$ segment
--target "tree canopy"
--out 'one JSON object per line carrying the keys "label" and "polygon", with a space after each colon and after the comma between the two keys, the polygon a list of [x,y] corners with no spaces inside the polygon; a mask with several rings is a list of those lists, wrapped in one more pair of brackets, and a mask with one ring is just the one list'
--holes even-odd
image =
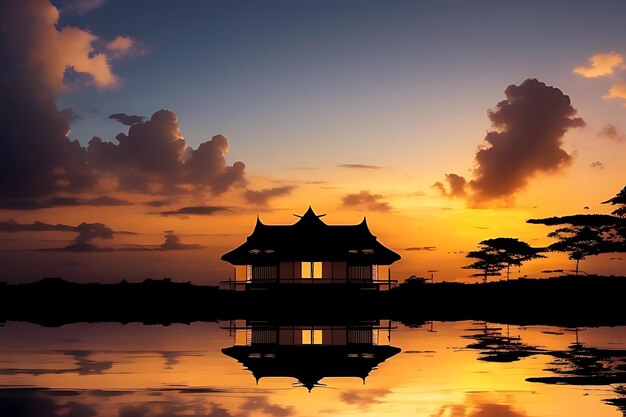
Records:
{"label": "tree canopy", "polygon": [[507,281],[509,278],[511,266],[520,266],[527,261],[538,258],[545,258],[539,253],[544,250],[540,248],[533,248],[527,243],[515,238],[505,238],[501,237],[484,240],[478,244],[480,250],[474,251],[470,251],[465,257],[477,260],[473,263],[462,268],[469,269],[475,269],[483,271],[481,274],[475,274],[475,276],[483,276],[485,282],[487,281],[487,277],[499,275],[503,269],[507,269]]}
{"label": "tree canopy", "polygon": [[581,214],[539,219],[529,219],[526,223],[537,224],[542,224],[550,226],[563,226],[549,233],[548,237],[554,238],[558,241],[548,246],[548,250],[568,253],[570,259],[576,260],[576,274],[578,274],[579,262],[589,256],[605,253],[620,252],[626,252],[626,186],[614,197],[602,203],[620,206],[610,214]]}

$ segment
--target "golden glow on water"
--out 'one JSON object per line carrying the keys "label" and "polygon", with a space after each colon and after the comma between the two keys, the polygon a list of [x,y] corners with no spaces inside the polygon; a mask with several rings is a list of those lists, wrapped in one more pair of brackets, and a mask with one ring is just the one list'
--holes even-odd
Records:
{"label": "golden glow on water", "polygon": [[[602,402],[615,396],[610,386],[586,386],[550,385],[525,381],[530,377],[551,376],[546,370],[554,359],[550,354],[537,354],[507,363],[478,360],[486,351],[467,347],[481,335],[493,332],[547,351],[566,350],[577,340],[574,330],[543,326],[529,327],[454,322],[450,323],[435,323],[416,329],[400,328],[392,332],[390,344],[401,348],[402,352],[381,363],[366,379],[329,377],[310,392],[296,385],[293,378],[263,378],[256,383],[251,373],[234,360],[221,353],[220,349],[245,341],[246,336],[234,335],[214,324],[173,325],[169,327],[109,324],[78,324],[55,328],[43,328],[30,324],[12,323],[0,328],[1,401],[8,401],[9,387],[39,387],[43,391],[27,391],[57,404],[81,403],[93,409],[94,415],[117,417],[124,407],[143,406],[147,417],[177,410],[182,415],[200,415],[219,409],[229,410],[231,415],[248,411],[262,415],[272,410],[285,415],[303,416],[332,413],[342,415],[394,415],[515,417],[568,416],[622,416],[618,409]],[[626,342],[626,328],[578,329],[579,342],[594,347],[612,349]],[[302,329],[303,343],[322,343],[322,329]],[[61,391],[73,393],[71,397],[53,394]]]}

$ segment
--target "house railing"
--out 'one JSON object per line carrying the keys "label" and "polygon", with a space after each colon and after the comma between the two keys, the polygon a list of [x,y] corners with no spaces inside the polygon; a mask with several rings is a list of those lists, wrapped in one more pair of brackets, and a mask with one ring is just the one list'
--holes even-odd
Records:
{"label": "house railing", "polygon": [[224,290],[239,291],[243,291],[247,289],[261,287],[268,287],[278,285],[282,286],[301,285],[317,285],[321,284],[328,285],[335,285],[356,286],[369,287],[383,289],[390,289],[396,286],[398,281],[390,279],[380,279],[376,280],[368,279],[354,279],[350,278],[346,279],[332,278],[308,278],[278,279],[272,279],[231,280],[220,281],[219,288]]}

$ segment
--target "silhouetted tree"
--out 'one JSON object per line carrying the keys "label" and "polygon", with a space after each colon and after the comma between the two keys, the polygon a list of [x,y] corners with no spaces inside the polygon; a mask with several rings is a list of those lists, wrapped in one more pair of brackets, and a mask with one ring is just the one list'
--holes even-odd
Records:
{"label": "silhouetted tree", "polygon": [[510,278],[510,266],[520,266],[526,261],[538,258],[545,258],[539,253],[544,249],[534,248],[525,242],[515,238],[494,238],[481,241],[478,246],[481,250],[469,252],[465,257],[476,259],[476,261],[470,265],[463,267],[467,269],[478,269],[483,271],[484,282],[486,282],[488,276],[499,275],[500,271],[506,268],[507,272],[507,280]]}
{"label": "silhouetted tree", "polygon": [[588,256],[597,255],[602,253],[621,252],[626,252],[626,186],[616,196],[602,203],[605,204],[620,205],[617,209],[613,211],[611,215],[596,214],[584,215],[575,215],[537,219],[529,219],[527,223],[555,226],[565,225],[548,234],[549,237],[559,240],[548,246],[548,250],[568,253],[571,260],[576,260],[576,267],[575,272],[578,276],[579,268],[579,262]]}
{"label": "silhouetted tree", "polygon": [[612,214],[619,217],[626,217],[626,185],[619,193],[614,197],[606,201],[602,202],[602,204],[606,204],[610,203],[612,205],[619,205],[620,207],[613,211]]}

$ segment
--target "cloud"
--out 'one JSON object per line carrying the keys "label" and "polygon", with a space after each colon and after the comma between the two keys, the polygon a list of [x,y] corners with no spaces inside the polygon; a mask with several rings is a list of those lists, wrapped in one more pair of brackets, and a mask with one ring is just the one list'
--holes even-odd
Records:
{"label": "cloud", "polygon": [[363,190],[355,194],[348,194],[343,197],[343,206],[348,207],[358,207],[373,211],[377,211],[386,212],[391,210],[391,207],[388,202],[380,201],[384,196],[377,194],[371,194],[371,192],[367,190]]}
{"label": "cloud", "polygon": [[176,235],[171,231],[167,231],[164,236],[165,240],[163,244],[160,245],[160,250],[164,251],[183,250],[189,250],[202,249],[206,247],[201,245],[195,244],[186,244],[182,243],[180,237]]}
{"label": "cloud", "polygon": [[106,44],[106,48],[110,55],[112,59],[117,59],[122,58],[128,56],[137,56],[145,54],[146,50],[145,46],[139,41],[128,36],[118,36]]}
{"label": "cloud", "polygon": [[445,175],[445,179],[446,185],[441,182],[435,182],[432,187],[440,192],[442,196],[450,198],[461,198],[466,196],[467,192],[466,188],[467,186],[467,182],[465,178],[456,174],[452,173]]}
{"label": "cloud", "polygon": [[220,212],[229,212],[233,211],[232,208],[225,206],[190,206],[188,207],[183,207],[177,210],[169,211],[165,211],[158,213],[162,216],[175,216],[198,215],[213,215]]}
{"label": "cloud", "polygon": [[[127,134],[117,135],[118,144],[93,138],[87,148],[68,138],[70,132],[68,122],[76,114],[66,110],[59,112],[55,105],[56,95],[75,79],[97,88],[115,87],[118,80],[111,68],[112,49],[129,52],[128,38],[115,38],[108,50],[94,33],[59,23],[59,11],[46,0],[22,0],[14,3],[0,16],[0,60],[4,63],[0,86],[4,98],[0,111],[4,122],[0,147],[0,206],[12,209],[33,209],[46,207],[45,198],[81,194],[87,192],[108,192],[119,190],[151,194],[208,192],[218,195],[237,185],[246,186],[245,166],[241,161],[227,166],[225,156],[228,151],[228,140],[220,134],[194,148],[188,147],[180,132],[175,114],[165,110],[156,112],[151,118],[132,125]],[[63,6],[69,8],[79,2],[65,2]]]}
{"label": "cloud", "polygon": [[133,202],[104,195],[99,197],[91,198],[67,197],[55,197],[45,200],[44,205],[45,203],[48,207],[59,206],[125,206],[134,204]]}
{"label": "cloud", "polygon": [[290,194],[296,187],[287,185],[289,186],[282,186],[257,190],[247,190],[243,193],[245,200],[249,203],[254,204],[260,206],[267,206],[270,199]]}
{"label": "cloud", "polygon": [[0,415],[5,416],[28,417],[57,417],[61,416],[72,417],[92,417],[97,415],[96,411],[92,406],[72,401],[66,402],[61,404],[52,398],[43,396],[37,389],[27,388],[29,389],[3,389],[0,393]]}
{"label": "cloud", "polygon": [[615,125],[609,123],[604,126],[597,135],[597,137],[606,138],[619,143],[625,141],[626,135],[620,133]]}
{"label": "cloud", "polygon": [[593,78],[612,75],[614,74],[615,69],[621,69],[624,62],[624,57],[616,52],[611,52],[593,55],[588,61],[588,65],[576,67],[573,69],[573,73],[580,75],[586,78]]}
{"label": "cloud", "polygon": [[78,119],[79,119],[83,118],[78,114],[71,108],[66,108],[64,109],[59,111],[59,115],[69,124],[73,122]]}
{"label": "cloud", "polygon": [[404,249],[407,251],[435,251],[437,248],[434,246],[424,246],[422,247],[410,247]]}
{"label": "cloud", "polygon": [[43,231],[64,231],[73,232],[78,231],[78,227],[62,224],[49,224],[37,221],[31,224],[21,224],[16,222],[12,220],[0,222],[0,232],[14,233],[17,232],[30,231],[34,232]]}
{"label": "cloud", "polygon": [[167,110],[160,110],[153,114],[149,120],[131,125],[127,134],[120,134],[116,137],[118,144],[103,141],[95,136],[89,143],[87,151],[90,165],[100,172],[105,173],[116,178],[122,190],[147,193],[169,192],[198,192],[206,189],[217,195],[222,193],[235,186],[248,184],[245,175],[245,165],[241,162],[235,162],[231,167],[226,164],[225,155],[228,151],[228,141],[223,135],[216,135],[211,140],[201,143],[197,149],[189,148],[180,132],[176,114]]}
{"label": "cloud", "polygon": [[[570,165],[574,158],[561,148],[563,137],[569,129],[584,126],[584,121],[576,116],[576,111],[571,105],[570,98],[557,88],[549,86],[535,79],[528,79],[519,85],[510,85],[505,91],[506,99],[498,103],[495,109],[489,110],[488,116],[494,129],[485,135],[485,144],[475,155],[475,168],[473,172],[473,179],[467,182],[467,187],[462,187],[467,193],[468,202],[474,206],[481,206],[493,200],[501,200],[511,203],[515,193],[525,188],[529,181],[538,173],[552,173]],[[433,186],[450,195],[454,195],[454,189],[447,190],[441,184]],[[455,180],[462,184],[463,177],[457,176]],[[447,175],[446,180],[451,185],[451,179]]]}
{"label": "cloud", "polygon": [[592,168],[604,169],[605,167],[603,163],[599,161],[596,161],[590,164],[591,169]]}
{"label": "cloud", "polygon": [[144,122],[145,118],[144,116],[132,115],[128,115],[124,113],[116,113],[111,115],[107,118],[117,121],[122,124],[127,126],[131,126],[137,123]]}
{"label": "cloud", "polygon": [[77,228],[78,234],[70,244],[61,248],[42,249],[42,251],[73,252],[109,252],[113,250],[112,248],[96,246],[92,241],[95,239],[113,239],[114,231],[105,225],[100,223],[81,223]]}
{"label": "cloud", "polygon": [[294,414],[293,407],[289,406],[282,406],[275,404],[269,403],[268,397],[250,397],[245,403],[240,406],[240,410],[253,411],[259,411],[265,414],[270,415],[276,417],[285,417]]}
{"label": "cloud", "polygon": [[607,99],[619,98],[620,99],[626,99],[626,84],[617,84],[611,87],[606,95],[602,96],[602,98]]}
{"label": "cloud", "polygon": [[391,390],[387,389],[371,389],[360,391],[355,390],[345,391],[340,394],[340,398],[345,404],[356,405],[363,410],[367,410],[372,405],[383,403],[382,398],[391,393]]}
{"label": "cloud", "polygon": [[3,121],[0,145],[0,199],[12,199],[15,206],[28,206],[26,198],[56,192],[85,190],[93,186],[94,178],[86,168],[85,152],[76,141],[69,141],[68,112],[58,112],[55,103],[56,94],[64,88],[64,75],[69,69],[84,74],[97,88],[112,87],[117,81],[105,54],[96,52],[93,45],[98,38],[94,34],[74,27],[58,26],[59,11],[46,0],[20,0],[3,9],[0,19],[0,60],[3,64],[3,75],[0,79],[0,87],[3,97],[0,113]]}
{"label": "cloud", "polygon": [[67,13],[75,15],[83,15],[88,13],[104,5],[105,0],[57,0],[56,2],[63,13]]}
{"label": "cloud", "polygon": [[383,168],[384,167],[375,165],[359,164],[352,164],[347,163],[343,164],[339,164],[336,166],[341,168],[356,169],[374,169],[374,170]]}

